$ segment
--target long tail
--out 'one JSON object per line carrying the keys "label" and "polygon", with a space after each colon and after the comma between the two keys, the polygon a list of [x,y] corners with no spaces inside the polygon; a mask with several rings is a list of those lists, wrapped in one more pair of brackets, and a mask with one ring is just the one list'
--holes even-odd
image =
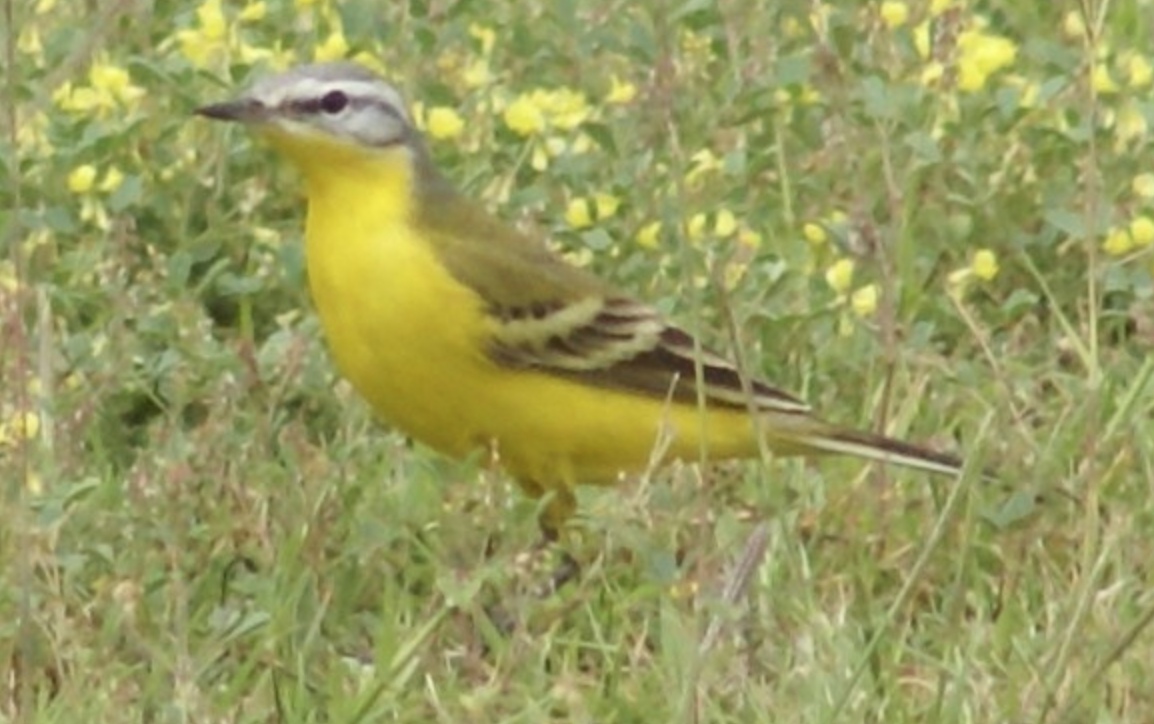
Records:
{"label": "long tail", "polygon": [[843,454],[917,469],[939,474],[956,476],[961,473],[964,463],[962,458],[945,453],[935,451],[873,433],[843,428],[823,423],[820,427],[796,438],[796,443],[813,452]]}

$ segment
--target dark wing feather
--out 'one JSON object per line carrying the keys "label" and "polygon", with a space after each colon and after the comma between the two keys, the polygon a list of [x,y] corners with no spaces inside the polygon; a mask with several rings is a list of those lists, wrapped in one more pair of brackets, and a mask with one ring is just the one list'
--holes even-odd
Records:
{"label": "dark wing feather", "polygon": [[760,381],[748,379],[748,395],[737,367],[722,355],[697,344],[690,334],[667,323],[655,309],[625,296],[590,273],[566,263],[540,243],[520,233],[446,187],[437,186],[426,192],[436,196],[421,206],[426,210],[419,219],[451,274],[481,297],[496,329],[487,351],[491,358],[502,365],[541,371],[597,386],[692,404],[699,403],[697,362],[701,362],[701,398],[708,404],[735,408],[806,414],[810,408],[797,398]]}

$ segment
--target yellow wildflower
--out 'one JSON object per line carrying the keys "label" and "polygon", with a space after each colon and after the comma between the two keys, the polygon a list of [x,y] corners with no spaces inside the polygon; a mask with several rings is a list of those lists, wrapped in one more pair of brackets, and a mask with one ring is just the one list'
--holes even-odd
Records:
{"label": "yellow wildflower", "polygon": [[349,45],[342,31],[339,27],[334,29],[322,43],[315,48],[314,53],[314,58],[318,61],[322,62],[342,59],[346,57],[349,50]]}
{"label": "yellow wildflower", "polygon": [[0,260],[0,291],[11,293],[16,291],[21,286],[16,276],[15,266],[11,260]]}
{"label": "yellow wildflower", "polygon": [[1115,256],[1121,256],[1131,251],[1134,246],[1133,240],[1128,229],[1122,228],[1113,228],[1107,235],[1103,243],[1103,250],[1108,254]]}
{"label": "yellow wildflower", "polygon": [[1154,198],[1154,173],[1142,173],[1137,175],[1132,179],[1131,188],[1134,194],[1144,199],[1150,199]]}
{"label": "yellow wildflower", "polygon": [[1148,128],[1145,115],[1139,105],[1128,98],[1117,111],[1114,125],[1118,141],[1124,144],[1142,138],[1146,135]]}
{"label": "yellow wildflower", "polygon": [[824,227],[819,224],[811,222],[807,222],[802,229],[804,238],[814,246],[820,246],[825,244],[828,240],[828,236]]}
{"label": "yellow wildflower", "polygon": [[999,270],[998,261],[995,253],[988,249],[979,249],[974,255],[970,266],[975,276],[984,281],[990,281],[995,278]]}
{"label": "yellow wildflower", "polygon": [[43,47],[38,27],[33,24],[27,24],[20,32],[17,39],[17,50],[23,54],[33,57],[39,62],[43,55]]}
{"label": "yellow wildflower", "polygon": [[262,0],[255,2],[247,2],[238,15],[238,20],[242,22],[255,21],[263,20],[267,13],[267,4]]}
{"label": "yellow wildflower", "polygon": [[435,140],[448,140],[458,137],[464,129],[464,121],[454,108],[444,106],[436,106],[428,110],[426,124],[428,134]]}
{"label": "yellow wildflower", "polygon": [[585,133],[580,133],[574,141],[569,147],[570,153],[576,155],[586,153],[593,147],[594,143],[591,137]]}
{"label": "yellow wildflower", "polygon": [[879,295],[879,290],[877,284],[869,284],[854,291],[850,299],[851,307],[856,314],[861,317],[866,317],[876,312]]}
{"label": "yellow wildflower", "polygon": [[577,197],[570,200],[565,213],[565,219],[570,226],[576,229],[580,229],[588,227],[592,224],[592,216],[590,206],[588,200],[583,197]]}
{"label": "yellow wildflower", "polygon": [[723,208],[717,214],[714,223],[714,234],[720,238],[726,238],[732,235],[737,229],[737,221],[735,216],[729,209]]}
{"label": "yellow wildflower", "polygon": [[825,278],[828,285],[838,294],[845,294],[851,286],[854,272],[854,261],[847,257],[843,257],[828,268],[825,274]]}
{"label": "yellow wildflower", "polygon": [[1125,59],[1125,71],[1127,85],[1132,88],[1138,89],[1148,87],[1154,79],[1154,67],[1148,59],[1143,55],[1135,52],[1128,55]]}
{"label": "yellow wildflower", "polygon": [[944,65],[937,61],[930,61],[923,69],[920,75],[920,80],[923,85],[929,86],[933,86],[939,82],[944,75],[945,69]]}
{"label": "yellow wildflower", "polygon": [[909,15],[909,8],[907,4],[898,0],[885,0],[880,7],[879,14],[883,22],[888,28],[893,29],[902,26],[908,21]]}
{"label": "yellow wildflower", "polygon": [[705,213],[698,213],[691,217],[687,226],[687,236],[691,242],[699,242],[704,238],[704,234],[707,221]]}
{"label": "yellow wildflower", "polygon": [[1092,84],[1095,90],[1102,95],[1116,93],[1119,89],[1118,85],[1111,76],[1109,69],[1104,63],[1095,63],[1092,73]]}
{"label": "yellow wildflower", "polygon": [[606,219],[614,215],[617,211],[620,205],[620,199],[616,196],[603,192],[598,192],[594,194],[594,203],[596,210],[596,216],[598,220]]}
{"label": "yellow wildflower", "polygon": [[1131,238],[1135,246],[1142,247],[1148,246],[1154,242],[1154,221],[1148,215],[1140,215],[1131,220],[1128,229]]}
{"label": "yellow wildflower", "polygon": [[572,130],[585,121],[591,113],[585,96],[581,93],[568,88],[560,88],[555,90],[541,92],[539,105],[546,114],[551,125],[564,130]]}
{"label": "yellow wildflower", "polygon": [[0,420],[0,446],[7,444],[7,446],[20,441],[33,440],[39,432],[40,422],[38,415],[30,410],[14,414],[7,420]]}
{"label": "yellow wildflower", "polygon": [[640,228],[636,234],[635,239],[636,243],[640,246],[647,249],[656,249],[659,245],[659,236],[661,229],[661,221],[652,221]]}
{"label": "yellow wildflower", "polygon": [[606,98],[606,103],[611,104],[623,104],[628,103],[633,100],[637,92],[636,86],[628,81],[623,81],[615,74],[610,77],[611,88]]}
{"label": "yellow wildflower", "polygon": [[1013,63],[1016,57],[1017,47],[1015,43],[1007,38],[985,33],[980,30],[967,30],[959,33],[957,42],[958,56],[957,60],[959,89],[970,92],[980,90],[991,75]]}
{"label": "yellow wildflower", "polygon": [[99,190],[104,193],[109,194],[114,193],[120,186],[124,179],[124,174],[115,166],[111,166],[106,172],[104,177],[100,183]]}
{"label": "yellow wildflower", "polygon": [[206,39],[212,41],[224,40],[227,33],[227,23],[220,0],[206,0],[196,10],[199,28]]}
{"label": "yellow wildflower", "polygon": [[140,87],[133,84],[127,70],[115,65],[100,63],[95,63],[89,71],[90,85],[99,93],[106,94],[121,104],[127,105],[143,96],[144,90]]}
{"label": "yellow wildflower", "polygon": [[85,194],[92,190],[97,176],[97,169],[92,164],[86,164],[77,167],[70,173],[67,179],[67,185],[70,191],[75,194]]}
{"label": "yellow wildflower", "polygon": [[721,168],[720,160],[715,156],[711,150],[707,148],[703,148],[694,153],[691,159],[692,165],[685,178],[686,184],[692,185],[702,177]]}
{"label": "yellow wildflower", "polygon": [[468,31],[470,36],[479,41],[482,54],[487,55],[491,54],[496,40],[496,31],[490,27],[481,25],[477,23],[473,23],[469,27]]}
{"label": "yellow wildflower", "polygon": [[762,236],[760,233],[748,228],[743,227],[738,233],[738,242],[747,247],[755,249],[761,246],[762,240]]}
{"label": "yellow wildflower", "polygon": [[1062,23],[1062,32],[1069,40],[1080,40],[1084,38],[1086,34],[1086,27],[1082,13],[1078,10],[1070,10],[1064,15]]}
{"label": "yellow wildflower", "polygon": [[493,81],[493,76],[487,59],[480,58],[472,61],[467,64],[461,74],[461,78],[466,88],[473,89],[479,88],[489,84]]}
{"label": "yellow wildflower", "polygon": [[521,136],[527,136],[542,132],[545,128],[546,121],[544,113],[532,96],[527,94],[522,94],[506,107],[503,113],[503,120],[510,129]]}
{"label": "yellow wildflower", "polygon": [[928,59],[931,54],[931,44],[930,21],[926,20],[914,27],[912,32],[915,49],[922,60]]}

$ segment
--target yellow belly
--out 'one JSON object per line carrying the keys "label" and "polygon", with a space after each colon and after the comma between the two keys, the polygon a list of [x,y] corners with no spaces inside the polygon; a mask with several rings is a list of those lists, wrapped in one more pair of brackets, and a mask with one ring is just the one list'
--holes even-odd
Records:
{"label": "yellow belly", "polygon": [[621,473],[646,469],[659,446],[666,451],[664,458],[698,458],[703,426],[711,459],[757,454],[750,421],[743,412],[712,411],[703,419],[698,409],[637,395],[588,386],[546,374],[497,366],[484,353],[491,322],[483,313],[482,300],[471,290],[457,283],[406,225],[357,228],[355,219],[317,224],[311,215],[307,241],[310,286],[331,352],[339,369],[382,418],[416,439],[449,455],[462,456],[478,448],[495,450],[504,466],[521,481],[548,489],[580,482],[610,483]]}

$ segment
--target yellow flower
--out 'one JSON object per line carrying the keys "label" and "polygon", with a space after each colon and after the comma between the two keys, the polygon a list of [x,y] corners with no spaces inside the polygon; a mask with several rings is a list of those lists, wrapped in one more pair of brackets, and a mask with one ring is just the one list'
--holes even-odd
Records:
{"label": "yellow flower", "polygon": [[928,59],[931,54],[931,41],[930,24],[929,20],[925,20],[917,25],[913,30],[913,38],[915,49],[922,60]]}
{"label": "yellow flower", "polygon": [[1148,246],[1154,242],[1154,221],[1148,215],[1140,215],[1131,220],[1128,230],[1135,246],[1142,247]]}
{"label": "yellow flower", "polygon": [[585,95],[568,88],[559,88],[551,91],[539,91],[539,98],[538,105],[545,113],[550,124],[564,130],[572,130],[585,121],[591,113]]}
{"label": "yellow flower", "polygon": [[872,314],[876,311],[878,302],[879,292],[878,288],[876,284],[869,284],[854,291],[850,298],[851,307],[856,314],[861,317],[865,317]]}
{"label": "yellow flower", "polygon": [[132,83],[128,71],[118,66],[101,63],[97,63],[92,66],[89,73],[90,83],[93,89],[99,93],[106,94],[121,104],[128,104],[143,96],[144,90]]}
{"label": "yellow flower", "polygon": [[37,25],[31,24],[27,24],[20,32],[17,41],[17,48],[20,53],[33,57],[39,61],[43,55],[43,46]]}
{"label": "yellow flower", "polygon": [[468,32],[470,36],[479,41],[482,54],[487,55],[491,54],[496,41],[496,32],[492,28],[475,23],[469,26]]}
{"label": "yellow flower", "polygon": [[1086,28],[1082,12],[1075,10],[1069,10],[1063,18],[1062,27],[1062,32],[1068,39],[1075,40],[1080,40],[1084,38],[1086,34]]}
{"label": "yellow flower", "polygon": [[34,439],[38,434],[40,422],[38,415],[30,410],[14,414],[7,420],[0,420],[0,446],[7,444],[10,445],[19,441]]}
{"label": "yellow flower", "polygon": [[592,224],[592,216],[590,206],[588,200],[583,197],[577,197],[570,200],[565,213],[565,219],[570,226],[576,229],[580,229],[588,227]]}
{"label": "yellow flower", "polygon": [[717,214],[714,223],[714,234],[720,238],[726,238],[732,235],[737,229],[737,221],[733,213],[729,209],[723,208]]}
{"label": "yellow flower", "polygon": [[854,269],[854,263],[852,259],[843,257],[828,268],[825,274],[825,278],[828,285],[838,294],[845,294],[852,284]]}
{"label": "yellow flower", "polygon": [[755,249],[761,246],[762,240],[762,235],[754,230],[743,227],[738,233],[738,242],[747,247]]}
{"label": "yellow flower", "polygon": [[1128,99],[1119,107],[1115,120],[1115,130],[1118,141],[1124,144],[1145,137],[1148,128],[1146,118],[1138,104]]}
{"label": "yellow flower", "polygon": [[598,220],[604,220],[614,215],[617,211],[620,205],[620,199],[614,195],[603,192],[598,192],[594,194],[594,203],[596,210],[596,215]]}
{"label": "yellow flower", "polygon": [[995,278],[999,270],[998,261],[995,253],[988,249],[980,249],[974,254],[970,267],[976,277],[984,281],[990,281]]}
{"label": "yellow flower", "polygon": [[1015,43],[1007,38],[991,34],[987,34],[979,30],[967,30],[960,33],[957,40],[958,56],[958,86],[960,90],[972,92],[979,90],[984,86],[989,76],[1013,63],[1016,57],[1017,47]]}
{"label": "yellow flower", "polygon": [[1132,192],[1141,198],[1148,199],[1154,198],[1154,173],[1144,173],[1136,175],[1132,180],[1131,185]]}
{"label": "yellow flower", "polygon": [[698,213],[691,217],[687,226],[687,236],[691,242],[699,242],[704,238],[704,234],[707,221],[705,213]]}
{"label": "yellow flower", "polygon": [[808,222],[802,228],[804,238],[814,246],[820,246],[825,244],[828,240],[828,236],[824,227],[816,223]]}
{"label": "yellow flower", "polygon": [[592,139],[588,134],[580,133],[569,148],[569,152],[574,155],[577,155],[586,153],[593,147],[594,143]]}
{"label": "yellow flower", "polygon": [[267,13],[267,4],[262,0],[255,2],[250,2],[245,5],[238,15],[238,19],[242,22],[254,21],[258,21],[264,18]]}
{"label": "yellow flower", "polygon": [[883,22],[888,28],[893,29],[902,26],[908,21],[909,15],[909,7],[905,2],[901,2],[897,0],[885,0],[880,7],[879,14]]}
{"label": "yellow flower", "polygon": [[542,132],[545,128],[546,121],[544,113],[531,95],[522,94],[506,107],[503,113],[503,119],[506,125],[514,132],[522,136],[528,136]]}
{"label": "yellow flower", "polygon": [[200,29],[205,38],[210,41],[219,41],[225,39],[227,32],[227,24],[220,0],[206,0],[197,8],[196,13]]}
{"label": "yellow flower", "polygon": [[177,32],[175,37],[181,53],[192,65],[198,68],[208,68],[223,57],[227,50],[227,44],[225,40],[211,38],[199,29],[185,29]]}
{"label": "yellow flower", "polygon": [[661,221],[652,221],[640,228],[636,234],[635,238],[635,242],[640,246],[647,249],[656,249],[659,245],[659,236],[661,229]]}
{"label": "yellow flower", "polygon": [[1109,68],[1103,63],[1096,63],[1093,69],[1092,76],[1092,84],[1095,90],[1100,94],[1110,94],[1115,93],[1119,90],[1119,86],[1113,79],[1110,74]]}
{"label": "yellow flower", "polygon": [[86,164],[77,167],[70,173],[67,179],[67,185],[70,191],[75,194],[85,194],[92,190],[97,176],[97,169],[92,164]]}
{"label": "yellow flower", "polygon": [[711,150],[707,148],[703,148],[694,153],[691,159],[692,165],[685,178],[686,185],[692,185],[702,177],[707,174],[719,170],[721,166],[720,160],[715,156]]}
{"label": "yellow flower", "polygon": [[920,80],[923,85],[929,86],[933,86],[939,82],[944,75],[945,69],[944,65],[937,61],[930,61],[923,69],[920,75]]}
{"label": "yellow flower", "polygon": [[542,172],[548,168],[550,161],[550,156],[545,145],[540,143],[536,143],[533,145],[530,165],[535,171]]}
{"label": "yellow flower", "polygon": [[1144,55],[1137,53],[1130,53],[1125,60],[1125,65],[1127,84],[1132,88],[1144,88],[1148,86],[1154,78],[1154,67],[1151,63]]}
{"label": "yellow flower", "polygon": [[628,103],[633,100],[637,92],[636,86],[628,81],[622,81],[615,73],[610,80],[611,85],[610,90],[606,98],[606,103],[611,104],[623,104]]}
{"label": "yellow flower", "polygon": [[104,177],[99,186],[99,190],[104,193],[109,194],[114,193],[120,186],[124,179],[124,175],[116,166],[112,166],[106,172]]}
{"label": "yellow flower", "polygon": [[466,88],[475,89],[489,84],[493,81],[493,76],[487,59],[482,58],[474,60],[467,64],[461,74],[461,78]]}
{"label": "yellow flower", "polygon": [[464,121],[454,108],[443,106],[436,106],[428,110],[426,124],[428,135],[437,140],[446,140],[458,137],[464,129]]}
{"label": "yellow flower", "polygon": [[16,291],[21,286],[16,276],[15,266],[11,260],[0,260],[0,291],[11,293]]}
{"label": "yellow flower", "polygon": [[1107,235],[1103,243],[1103,250],[1108,254],[1115,256],[1120,256],[1126,254],[1134,247],[1134,243],[1129,231],[1123,228],[1113,228]]}
{"label": "yellow flower", "polygon": [[328,36],[314,51],[314,58],[318,61],[329,61],[342,59],[346,57],[349,50],[348,42],[340,28],[335,28]]}

